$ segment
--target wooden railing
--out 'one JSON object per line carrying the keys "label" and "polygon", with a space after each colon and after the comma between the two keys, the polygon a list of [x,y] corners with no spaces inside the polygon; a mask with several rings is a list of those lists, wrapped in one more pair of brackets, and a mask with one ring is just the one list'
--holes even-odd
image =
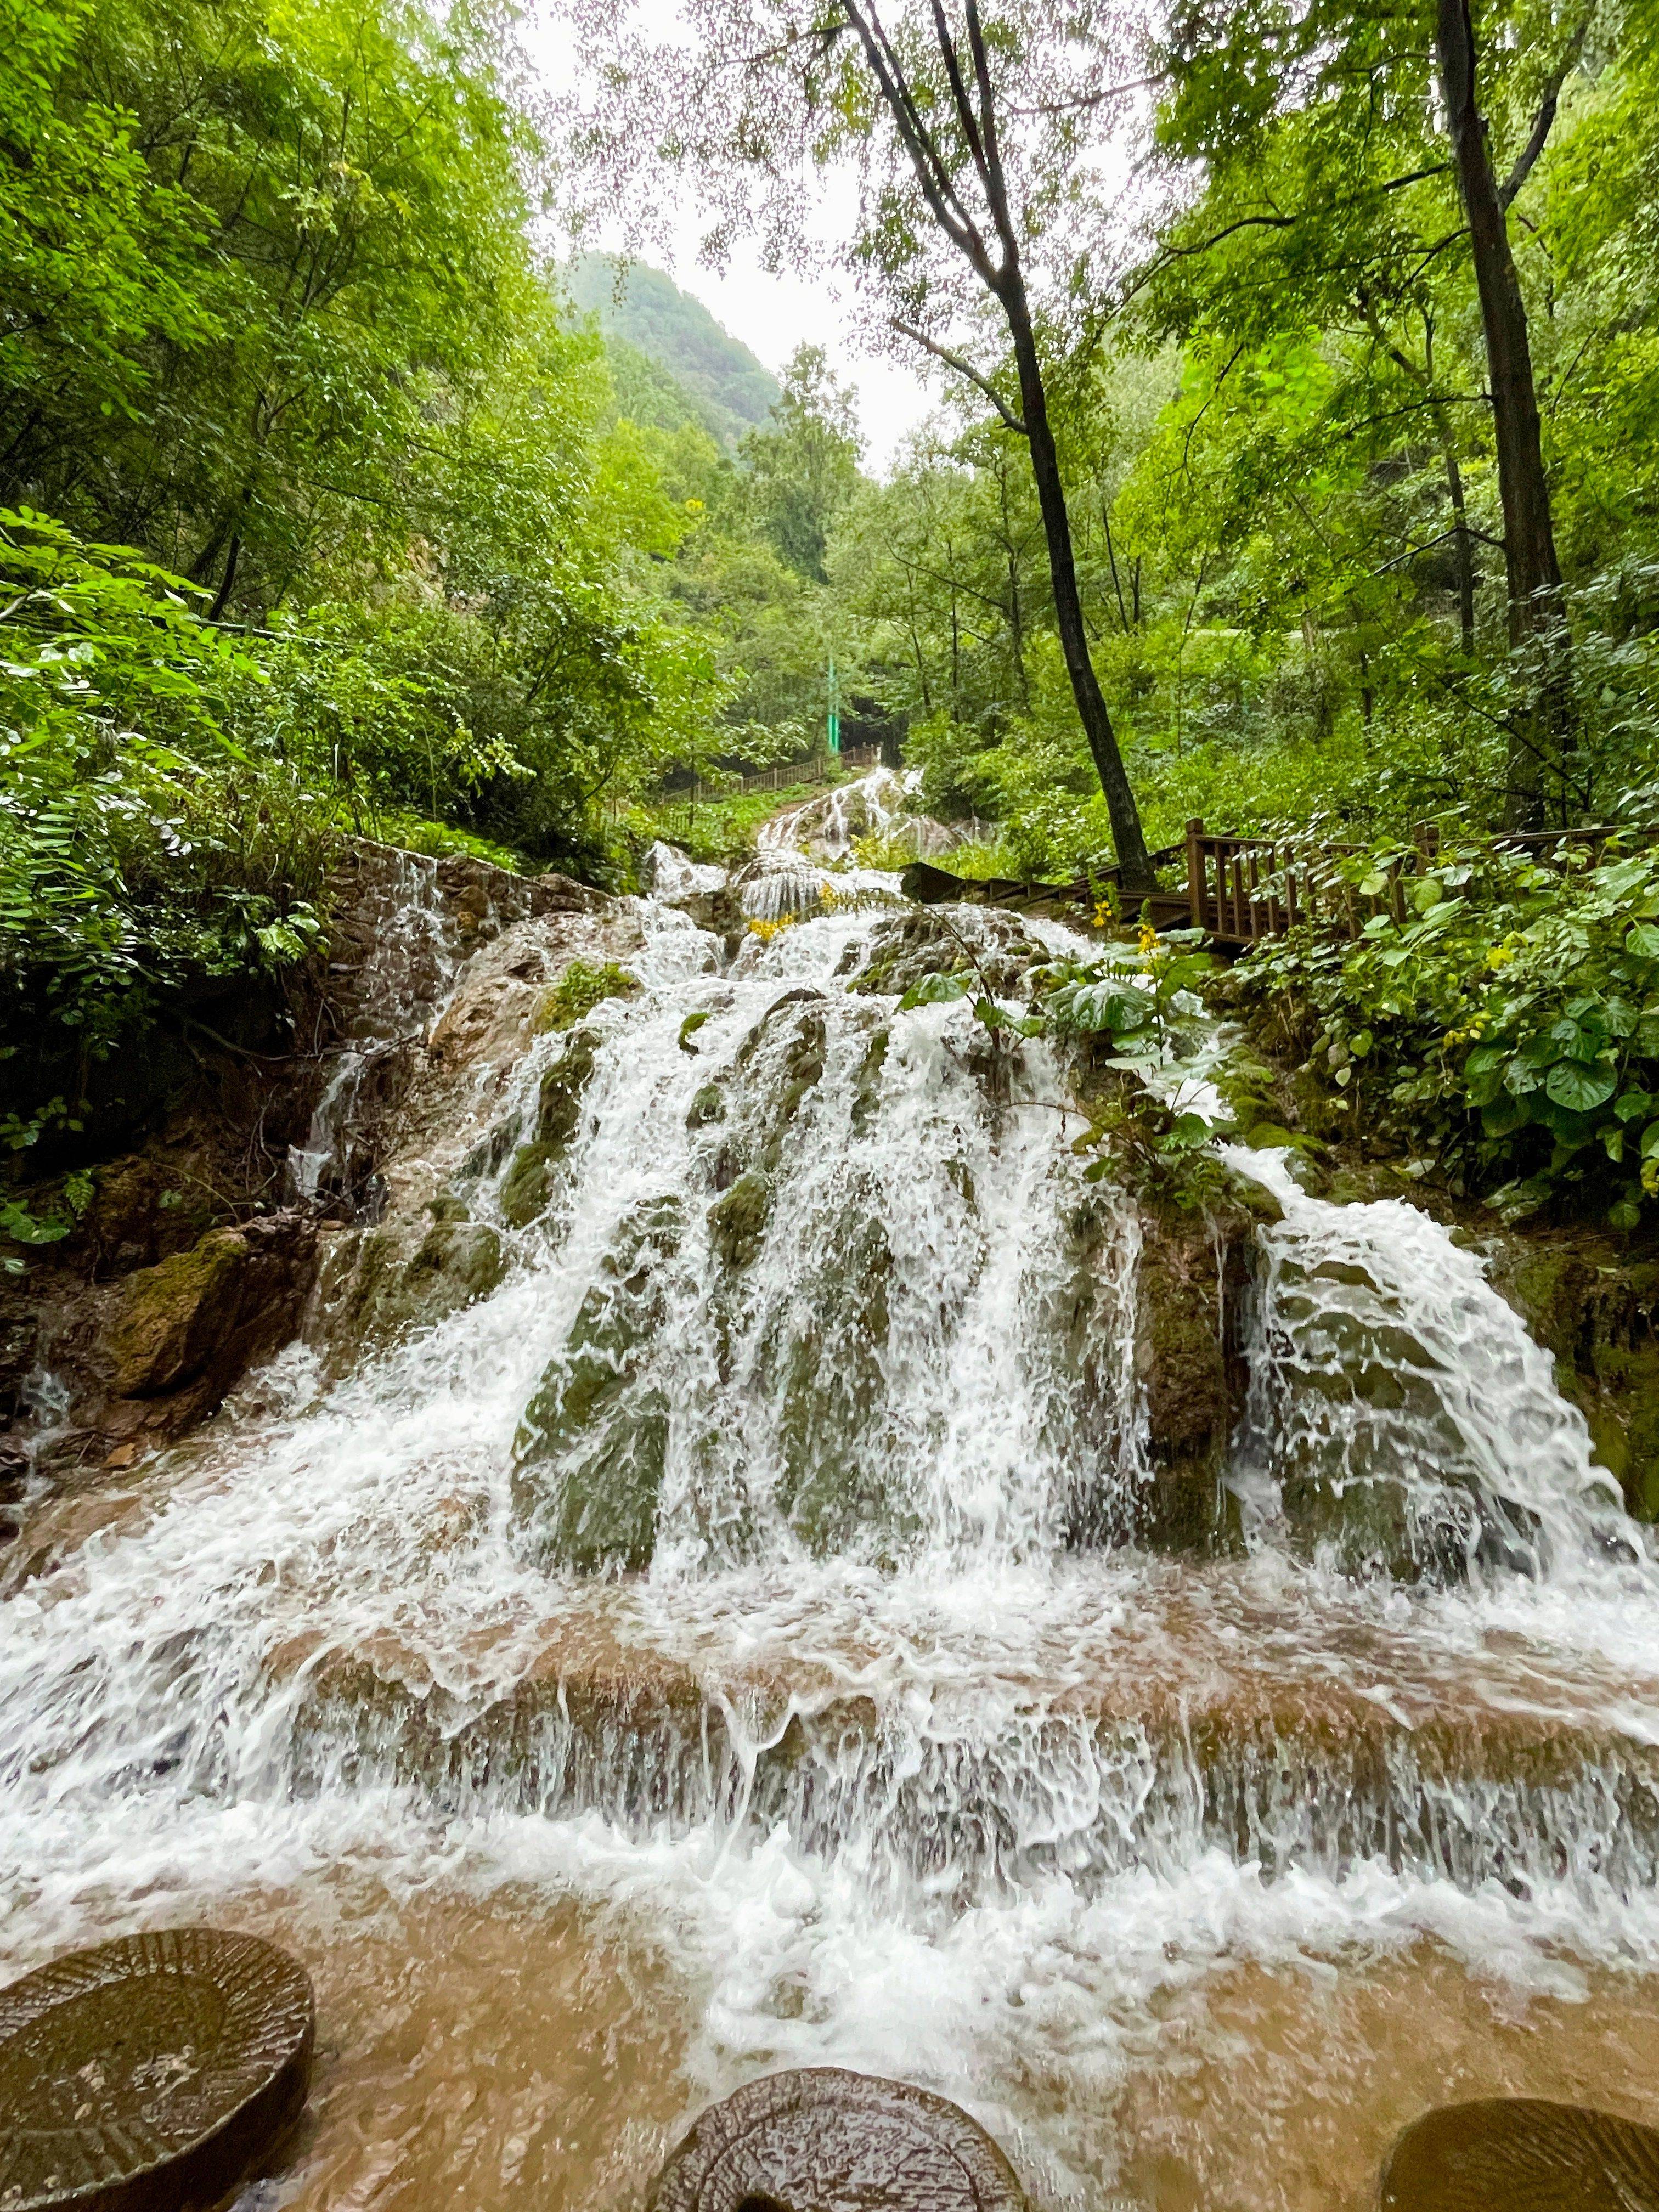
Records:
{"label": "wooden railing", "polygon": [[[1363,892],[1334,865],[1358,849],[1349,844],[1261,836],[1214,835],[1196,817],[1187,823],[1188,918],[1221,945],[1243,947],[1279,935],[1300,922],[1318,922],[1348,936],[1358,936],[1372,916],[1386,912],[1399,922],[1406,917],[1406,880],[1432,867],[1440,843],[1437,824],[1419,823],[1414,832],[1414,854],[1397,858],[1382,868],[1383,887],[1374,894]],[[1491,841],[1497,848],[1563,859],[1588,849],[1588,866],[1599,865],[1607,842],[1617,835],[1650,842],[1659,831],[1600,825],[1570,831],[1499,832]]]}

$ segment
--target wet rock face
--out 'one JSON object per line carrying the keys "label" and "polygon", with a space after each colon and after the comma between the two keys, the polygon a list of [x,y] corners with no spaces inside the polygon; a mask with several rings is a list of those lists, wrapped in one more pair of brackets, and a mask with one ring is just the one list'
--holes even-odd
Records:
{"label": "wet rock face", "polygon": [[1048,956],[1013,915],[975,907],[915,909],[884,923],[872,933],[867,957],[849,980],[848,988],[860,993],[902,995],[928,975],[964,973],[972,977],[972,988],[1003,999],[1024,996],[1025,975]]}
{"label": "wet rock face", "polygon": [[500,1188],[498,1201],[504,1218],[514,1228],[526,1228],[544,1212],[552,1196],[555,1174],[580,1126],[583,1099],[593,1073],[600,1039],[595,1031],[586,1028],[572,1030],[559,1056],[544,1074],[538,1091],[537,1118],[532,1139],[518,1149]]}
{"label": "wet rock face", "polygon": [[[1233,1434],[1245,1411],[1249,1380],[1244,1346],[1259,1210],[1248,1193],[1195,1212],[1143,1202],[1139,1208],[1140,1246],[1133,1279],[1132,1365],[1136,1403],[1132,1407],[1114,1401],[1118,1371],[1114,1340],[1123,1323],[1111,1285],[1110,1245],[1124,1231],[1111,1204],[1086,1200],[1065,1225],[1074,1255],[1069,1285],[1057,1322],[1091,1408],[1092,1454],[1080,1458],[1067,1512],[1067,1541],[1078,1547],[1135,1540],[1172,1548],[1209,1548],[1233,1536],[1233,1510],[1224,1480]],[[1146,1477],[1129,1503],[1114,1473],[1133,1448],[1131,1428],[1141,1424]]]}
{"label": "wet rock face", "polygon": [[652,1555],[669,1433],[669,1407],[662,1391],[650,1386],[642,1374],[644,1349],[663,1324],[668,1307],[667,1271],[685,1228],[684,1210],[676,1198],[667,1196],[648,1202],[630,1217],[582,1301],[568,1336],[526,1411],[514,1446],[514,1501],[532,1547],[550,1565],[577,1573],[646,1567]]}
{"label": "wet rock face", "polygon": [[1628,1511],[1639,1521],[1659,1522],[1659,1262],[1635,1257],[1597,1231],[1566,1231],[1535,1238],[1513,1234],[1482,1242],[1490,1254],[1492,1284],[1522,1317],[1534,1339],[1554,1358],[1558,1387],[1586,1416],[1597,1458],[1619,1481]]}
{"label": "wet rock face", "polygon": [[647,2199],[647,2212],[1029,2212],[1028,2203],[1010,2164],[993,2138],[949,2100],[906,2084],[823,2067],[780,2074],[755,2081],[703,2113],[669,2160]]}
{"label": "wet rock face", "polygon": [[1229,1518],[1224,1478],[1233,1429],[1243,1409],[1249,1379],[1243,1352],[1243,1311],[1250,1285],[1250,1251],[1256,1219],[1241,1202],[1195,1216],[1171,1208],[1143,1212],[1143,1246],[1139,1275],[1134,1365],[1145,1397],[1152,1480],[1144,1499],[1142,1533],[1152,1541],[1182,1547],[1212,1544],[1225,1532]]}
{"label": "wet rock face", "polygon": [[1659,2204],[1659,2132],[1614,2115],[1583,2107],[1528,2099],[1485,2100],[1433,2111],[1408,2128],[1395,2146],[1382,2177],[1380,2202],[1383,2212],[1650,2212]]}
{"label": "wet rock face", "polygon": [[212,1231],[190,1249],[126,1277],[105,1338],[113,1393],[119,1398],[150,1400],[196,1385],[193,1413],[211,1409],[252,1362],[276,1349],[295,1332],[313,1279],[316,1262],[316,1225],[301,1214],[287,1213],[255,1218],[239,1228]]}

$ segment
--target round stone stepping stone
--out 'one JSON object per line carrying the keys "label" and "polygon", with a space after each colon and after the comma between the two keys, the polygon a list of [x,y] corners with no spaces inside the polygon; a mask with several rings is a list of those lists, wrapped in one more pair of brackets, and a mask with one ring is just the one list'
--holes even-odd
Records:
{"label": "round stone stepping stone", "polygon": [[656,2179],[647,2212],[1030,2212],[1011,2165],[995,2142],[959,2107],[943,2098],[909,2085],[823,2067],[784,2072],[757,2080],[702,2113]]}
{"label": "round stone stepping stone", "polygon": [[252,1936],[191,1927],[134,1936],[62,1957],[0,1991],[0,2209],[10,2212],[176,2212],[218,2203],[272,2147],[302,2109],[309,2083],[314,2032],[313,1996],[307,1972],[285,1953]]}
{"label": "round stone stepping stone", "polygon": [[1589,2108],[1541,2100],[1516,2099],[1485,2100],[1433,2110],[1406,2130],[1394,2148],[1382,2177],[1382,2212],[1659,2212],[1659,2131]]}

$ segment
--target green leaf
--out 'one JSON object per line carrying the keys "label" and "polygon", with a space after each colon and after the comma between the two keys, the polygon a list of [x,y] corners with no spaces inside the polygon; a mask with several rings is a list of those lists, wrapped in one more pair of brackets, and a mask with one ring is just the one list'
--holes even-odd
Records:
{"label": "green leaf", "polygon": [[1185,1112],[1176,1118],[1166,1140],[1168,1144],[1182,1149],[1189,1149],[1206,1143],[1211,1134],[1210,1127],[1204,1117],[1194,1112]]}
{"label": "green leaf", "polygon": [[1622,1094],[1616,1099],[1613,1108],[1614,1114],[1621,1122],[1627,1122],[1650,1113],[1655,1103],[1652,1094],[1642,1090],[1632,1090]]}
{"label": "green leaf", "polygon": [[1587,1113],[1607,1103],[1618,1087],[1614,1070],[1603,1065],[1589,1066],[1577,1060],[1561,1060],[1549,1069],[1545,1086],[1549,1097],[1558,1105],[1576,1113]]}
{"label": "green leaf", "polygon": [[926,1005],[951,1002],[967,997],[970,979],[963,974],[944,975],[933,973],[922,977],[906,992],[900,1001],[900,1011],[909,1011]]}
{"label": "green leaf", "polygon": [[1643,1133],[1639,1148],[1641,1156],[1645,1159],[1659,1151],[1659,1119],[1649,1124]]}
{"label": "green leaf", "polygon": [[1632,924],[1626,933],[1624,948],[1626,952],[1645,959],[1659,959],[1659,923],[1638,921]]}
{"label": "green leaf", "polygon": [[1530,1122],[1532,1117],[1528,1103],[1507,1092],[1504,1092],[1483,1108],[1481,1117],[1482,1130],[1487,1136],[1496,1139],[1507,1137]]}
{"label": "green leaf", "polygon": [[1617,1201],[1608,1210],[1607,1219],[1610,1225],[1620,1231],[1632,1231],[1639,1226],[1641,1217],[1640,1203],[1627,1196]]}

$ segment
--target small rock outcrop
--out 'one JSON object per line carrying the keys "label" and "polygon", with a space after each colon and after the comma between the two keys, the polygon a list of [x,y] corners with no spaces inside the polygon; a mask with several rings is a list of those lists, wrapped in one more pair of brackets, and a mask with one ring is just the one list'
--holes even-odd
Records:
{"label": "small rock outcrop", "polygon": [[253,1359],[293,1334],[308,1292],[315,1261],[315,1224],[302,1215],[290,1212],[254,1218],[240,1227],[210,1231],[192,1248],[125,1279],[107,1339],[114,1392],[124,1398],[151,1398],[201,1382],[219,1394]]}
{"label": "small rock outcrop", "polygon": [[1534,1340],[1554,1358],[1557,1387],[1584,1413],[1597,1457],[1619,1482],[1632,1516],[1646,1522],[1659,1520],[1659,1260],[1631,1250],[1604,1231],[1579,1229],[1475,1238],[1488,1259],[1492,1283],[1524,1319]]}

